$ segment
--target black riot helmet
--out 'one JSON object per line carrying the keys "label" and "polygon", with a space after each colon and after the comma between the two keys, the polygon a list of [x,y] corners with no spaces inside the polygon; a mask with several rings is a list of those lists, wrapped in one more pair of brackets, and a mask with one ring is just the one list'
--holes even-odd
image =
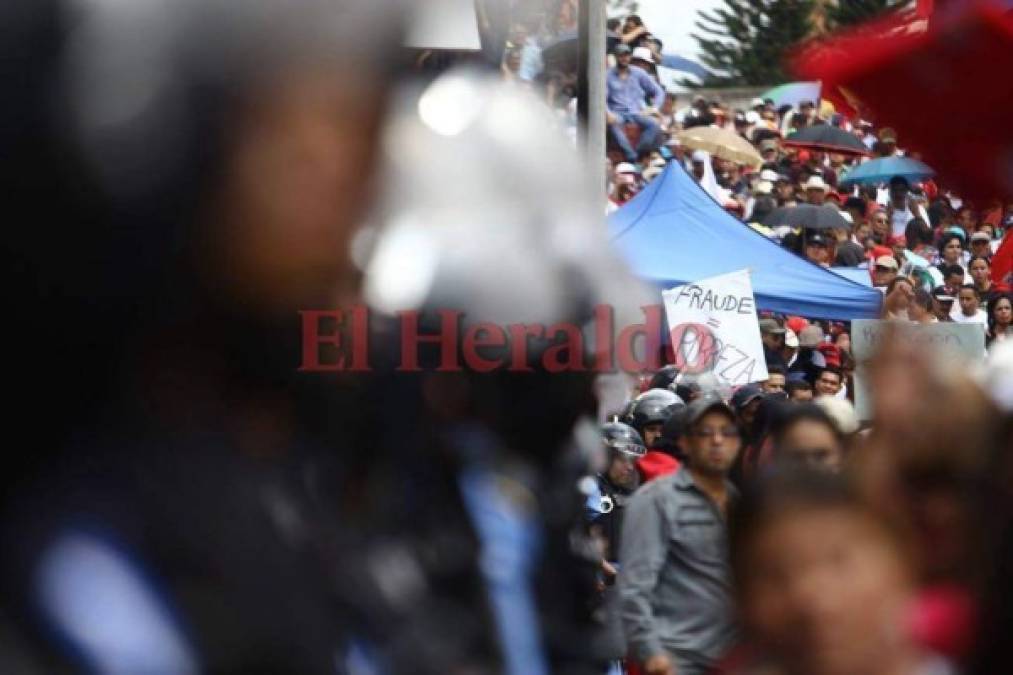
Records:
{"label": "black riot helmet", "polygon": [[666,389],[649,389],[634,400],[630,415],[632,420],[631,424],[638,432],[642,433],[645,427],[652,424],[664,424],[669,418],[674,410],[685,405],[682,399],[674,393]]}
{"label": "black riot helmet", "polygon": [[670,416],[663,424],[660,436],[655,442],[652,448],[681,459],[682,453],[678,445],[678,441],[684,430],[686,406],[677,407],[672,412]]}
{"label": "black riot helmet", "polygon": [[649,389],[667,389],[674,391],[673,385],[680,372],[675,365],[670,364],[664,366],[655,373],[650,381]]}
{"label": "black riot helmet", "polygon": [[610,451],[632,458],[637,458],[646,454],[646,447],[639,433],[630,425],[620,422],[612,422],[602,425],[603,440]]}

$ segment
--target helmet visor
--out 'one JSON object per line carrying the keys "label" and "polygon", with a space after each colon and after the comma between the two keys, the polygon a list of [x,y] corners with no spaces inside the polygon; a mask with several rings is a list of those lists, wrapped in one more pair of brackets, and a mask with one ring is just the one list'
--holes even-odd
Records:
{"label": "helmet visor", "polygon": [[606,446],[619,453],[632,458],[638,458],[646,455],[646,448],[642,445],[628,441],[608,441]]}

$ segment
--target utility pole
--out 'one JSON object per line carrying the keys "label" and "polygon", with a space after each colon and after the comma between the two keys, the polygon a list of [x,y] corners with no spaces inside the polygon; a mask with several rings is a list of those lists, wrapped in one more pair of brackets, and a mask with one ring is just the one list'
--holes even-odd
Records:
{"label": "utility pole", "polygon": [[606,13],[605,0],[580,0],[578,22],[578,145],[584,153],[595,190],[604,192],[605,186],[605,113]]}

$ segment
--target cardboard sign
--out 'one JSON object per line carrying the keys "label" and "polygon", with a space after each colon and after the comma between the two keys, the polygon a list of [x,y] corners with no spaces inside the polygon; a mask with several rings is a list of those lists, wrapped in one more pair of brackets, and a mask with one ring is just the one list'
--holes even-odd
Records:
{"label": "cardboard sign", "polygon": [[928,324],[915,324],[902,322],[875,320],[857,320],[852,323],[851,343],[853,355],[856,361],[856,369],[854,378],[855,390],[855,410],[860,420],[872,419],[872,402],[867,386],[867,364],[874,357],[889,331],[893,331],[897,339],[904,340],[922,349],[939,351],[941,358],[958,359],[969,362],[982,361],[986,355],[984,326],[977,324],[940,323]]}
{"label": "cardboard sign", "polygon": [[712,373],[720,384],[730,387],[766,380],[768,376],[756,311],[756,306],[747,269],[666,290],[662,293],[675,359],[675,365],[683,372],[694,374]]}

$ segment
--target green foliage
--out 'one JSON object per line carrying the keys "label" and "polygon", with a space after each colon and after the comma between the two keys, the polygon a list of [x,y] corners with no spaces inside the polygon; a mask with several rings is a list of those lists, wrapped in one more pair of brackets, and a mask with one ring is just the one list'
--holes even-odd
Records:
{"label": "green foliage", "polygon": [[789,79],[784,69],[784,58],[789,49],[810,35],[812,28],[812,13],[815,0],[723,0],[723,6],[711,11],[700,11],[693,38],[698,42],[701,55],[700,61],[714,74],[702,84],[709,86],[775,85]]}
{"label": "green foliage", "polygon": [[828,7],[827,15],[829,27],[834,29],[851,26],[874,18],[884,13],[910,4],[909,0],[839,0],[836,4]]}

